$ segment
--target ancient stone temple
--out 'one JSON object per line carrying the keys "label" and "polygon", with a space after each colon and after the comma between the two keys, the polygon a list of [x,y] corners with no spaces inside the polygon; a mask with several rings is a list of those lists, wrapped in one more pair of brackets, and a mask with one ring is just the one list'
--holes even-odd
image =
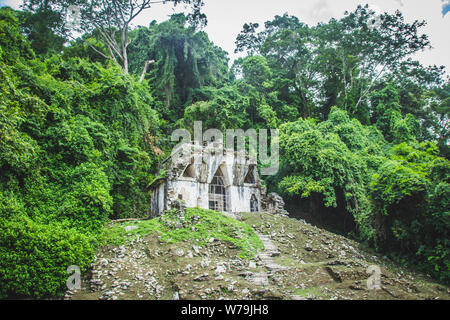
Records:
{"label": "ancient stone temple", "polygon": [[223,149],[221,144],[211,143],[204,145],[195,142],[182,144],[172,152],[172,156],[166,159],[161,165],[159,178],[155,179],[150,186],[151,194],[151,214],[155,216],[172,207],[172,203],[178,199],[184,201],[186,207],[196,207],[224,212],[250,212],[265,211],[280,214],[287,214],[283,208],[284,203],[281,197],[275,194],[266,195],[266,191],[259,178],[256,158],[251,156],[247,152],[228,149]]}

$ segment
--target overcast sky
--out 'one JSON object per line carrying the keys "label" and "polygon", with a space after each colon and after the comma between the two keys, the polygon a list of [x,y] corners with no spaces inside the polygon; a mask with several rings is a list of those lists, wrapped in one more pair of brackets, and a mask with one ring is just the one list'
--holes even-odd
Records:
{"label": "overcast sky", "polygon": [[[433,49],[418,54],[416,58],[426,65],[445,65],[449,74],[450,66],[450,13],[448,13],[450,6],[450,0],[320,0],[204,0],[205,4],[204,11],[208,18],[208,25],[205,29],[212,41],[229,53],[231,59],[235,58],[234,52],[236,35],[242,30],[243,24],[247,22],[258,22],[261,26],[265,21],[273,19],[275,15],[289,14],[297,16],[301,21],[313,26],[319,22],[326,22],[331,18],[341,18],[346,10],[353,11],[360,4],[368,3],[373,7],[383,12],[387,11],[391,13],[398,9],[403,13],[407,21],[426,20],[428,24],[421,31],[429,36]],[[170,4],[156,4],[140,16],[134,24],[147,25],[153,20],[160,22],[166,20],[169,15],[183,10],[182,5],[174,9]],[[14,0],[0,0],[0,4],[7,4],[17,9],[21,1]]]}

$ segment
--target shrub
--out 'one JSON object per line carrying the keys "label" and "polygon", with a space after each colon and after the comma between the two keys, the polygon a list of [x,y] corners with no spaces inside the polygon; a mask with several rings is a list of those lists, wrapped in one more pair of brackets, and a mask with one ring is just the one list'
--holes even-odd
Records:
{"label": "shrub", "polygon": [[65,272],[70,265],[78,265],[83,272],[89,266],[94,254],[94,247],[93,238],[89,235],[83,234],[73,229],[66,229],[56,224],[50,225],[39,224],[26,217],[22,216],[10,221],[0,219],[0,298],[25,297],[31,297],[40,298],[54,296],[62,293],[66,288],[66,282],[69,275]]}
{"label": "shrub", "polygon": [[413,265],[446,283],[450,282],[450,252],[449,247],[450,213],[450,205],[448,198],[450,187],[450,162],[443,158],[437,157],[437,148],[430,143],[410,144],[403,143],[393,147],[391,159],[381,166],[376,174],[372,178],[370,186],[370,194],[376,208],[371,215],[372,225],[375,231],[375,240],[377,247],[400,257],[407,256],[408,260],[404,263]]}

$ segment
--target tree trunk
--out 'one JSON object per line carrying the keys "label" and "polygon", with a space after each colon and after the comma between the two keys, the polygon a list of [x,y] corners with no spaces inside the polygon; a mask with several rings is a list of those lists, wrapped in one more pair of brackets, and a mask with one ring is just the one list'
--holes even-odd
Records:
{"label": "tree trunk", "polygon": [[128,75],[129,73],[128,63],[127,50],[125,45],[124,44],[122,48],[123,62],[123,69],[124,73]]}
{"label": "tree trunk", "polygon": [[128,59],[127,53],[128,39],[128,25],[125,25],[123,29],[122,30],[122,50],[123,66],[123,70],[125,74],[129,74]]}
{"label": "tree trunk", "polygon": [[128,75],[129,73],[128,64],[128,60],[126,52],[126,48],[124,48],[123,51],[123,67],[124,73]]}
{"label": "tree trunk", "polygon": [[154,63],[156,61],[152,60],[147,60],[144,65],[140,78],[139,82],[142,82],[144,80],[145,76],[145,75],[147,72],[148,67],[149,65]]}

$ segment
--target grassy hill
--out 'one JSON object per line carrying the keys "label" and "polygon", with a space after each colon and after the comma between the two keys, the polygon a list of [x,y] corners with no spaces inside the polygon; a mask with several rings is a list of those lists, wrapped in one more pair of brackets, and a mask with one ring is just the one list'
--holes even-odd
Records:
{"label": "grassy hill", "polygon": [[[264,213],[244,213],[238,216],[240,221],[217,212],[189,208],[184,216],[173,210],[156,219],[110,224],[103,236],[103,245],[98,252],[90,274],[84,275],[81,290],[65,295],[69,299],[267,299],[450,299],[449,287],[436,283],[425,275],[403,268],[356,242],[310,225],[303,221]],[[367,280],[371,275],[367,272],[368,266],[379,266],[381,270],[381,289],[368,290]]]}

